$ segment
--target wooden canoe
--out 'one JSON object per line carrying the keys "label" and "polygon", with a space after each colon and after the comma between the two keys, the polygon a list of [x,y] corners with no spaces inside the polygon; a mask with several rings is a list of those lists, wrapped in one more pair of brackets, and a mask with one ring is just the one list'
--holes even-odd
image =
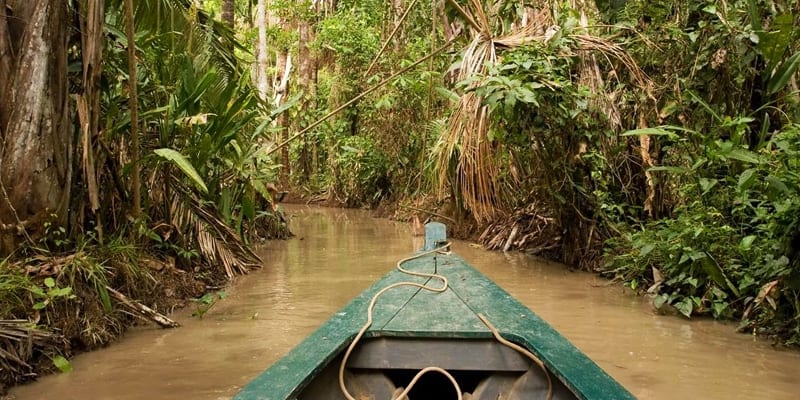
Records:
{"label": "wooden canoe", "polygon": [[[457,383],[463,399],[512,400],[545,399],[550,391],[552,399],[635,399],[630,393],[547,323],[493,282],[458,257],[450,254],[432,253],[407,262],[402,266],[407,270],[441,275],[447,278],[447,289],[440,293],[409,286],[395,287],[383,293],[375,303],[373,321],[353,350],[342,370],[344,381],[353,399],[393,400],[421,369],[435,365],[447,370]],[[347,400],[340,388],[339,372],[344,353],[366,321],[368,306],[375,294],[390,285],[409,281],[437,287],[430,277],[413,276],[393,270],[357,297],[281,359],[246,385],[236,396],[235,400]],[[404,399],[459,399],[449,378],[437,373],[425,374]],[[525,348],[540,360],[547,372],[521,353],[500,343],[480,317],[484,316],[502,337]],[[442,240],[444,227],[434,223],[426,227],[426,248],[430,249]]]}

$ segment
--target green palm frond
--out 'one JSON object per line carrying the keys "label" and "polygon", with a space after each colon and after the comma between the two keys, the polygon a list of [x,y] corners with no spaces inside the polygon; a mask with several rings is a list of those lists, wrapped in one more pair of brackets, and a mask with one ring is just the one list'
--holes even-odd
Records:
{"label": "green palm frond", "polygon": [[[208,62],[221,71],[221,77],[225,79],[233,79],[237,74],[238,61],[234,51],[250,51],[237,41],[233,29],[214,19],[204,11],[196,8],[192,0],[137,0],[135,4],[135,23],[137,34],[153,48],[159,48],[171,54],[204,54],[207,58]],[[119,33],[123,31],[124,18],[119,10],[122,10],[122,0],[109,0],[106,4],[110,29],[117,29]]]}

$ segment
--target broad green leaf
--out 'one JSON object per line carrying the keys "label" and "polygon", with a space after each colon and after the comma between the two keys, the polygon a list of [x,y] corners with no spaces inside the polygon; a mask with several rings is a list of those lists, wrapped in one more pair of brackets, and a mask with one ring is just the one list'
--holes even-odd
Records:
{"label": "broad green leaf", "polygon": [[642,136],[646,135],[653,136],[666,136],[670,139],[674,140],[680,138],[676,133],[666,129],[660,128],[642,128],[628,131],[621,134],[621,136]]}
{"label": "broad green leaf", "polygon": [[666,172],[668,172],[678,174],[684,174],[689,172],[690,170],[686,168],[682,167],[666,166],[656,166],[648,169],[648,171],[655,172],[661,171]]}
{"label": "broad green leaf", "polygon": [[737,296],[739,296],[739,292],[737,288],[733,284],[721,268],[713,258],[709,254],[708,257],[703,258],[701,261],[704,270],[713,281],[722,287],[726,286]]}
{"label": "broad green leaf", "polygon": [[653,299],[653,305],[656,309],[660,309],[667,301],[668,299],[668,295],[664,294],[660,294]]}
{"label": "broad green leaf", "polygon": [[726,121],[722,122],[724,123],[719,126],[724,127],[733,127],[737,126],[746,125],[754,121],[754,118],[748,117],[742,117],[729,119],[728,120],[726,116]]}
{"label": "broad green leaf", "polygon": [[56,355],[52,360],[55,367],[57,367],[62,373],[66,373],[72,371],[72,367],[70,362],[64,357],[60,355]]}
{"label": "broad green leaf", "polygon": [[769,79],[767,87],[767,94],[773,94],[783,89],[795,74],[800,66],[800,52],[798,52],[782,63],[773,76]]}
{"label": "broad green leaf", "polygon": [[727,308],[728,307],[728,303],[722,302],[714,302],[712,305],[713,313],[715,317],[720,317]]}
{"label": "broad green leaf", "polygon": [[31,286],[30,288],[29,286],[29,291],[36,295],[40,297],[42,297],[46,295],[44,291],[41,287],[37,286]]}
{"label": "broad green leaf", "polygon": [[692,314],[693,310],[693,303],[690,297],[684,297],[682,300],[674,305],[677,310],[682,314],[688,318],[690,318]]}
{"label": "broad green leaf", "polygon": [[171,161],[183,171],[186,176],[190,178],[197,187],[204,193],[208,193],[208,190],[203,180],[199,174],[189,161],[189,160],[176,150],[169,148],[161,148],[154,151],[156,154],[167,160]]}
{"label": "broad green leaf", "polygon": [[51,288],[55,287],[55,281],[52,277],[47,277],[44,281],[46,287]]}
{"label": "broad green leaf", "polygon": [[725,156],[729,158],[749,163],[756,164],[760,164],[762,161],[757,154],[753,152],[746,149],[740,148],[732,148]]}
{"label": "broad green leaf", "polygon": [[440,96],[453,102],[458,102],[460,98],[455,92],[443,87],[436,87],[436,91]]}
{"label": "broad green leaf", "polygon": [[756,238],[756,236],[754,235],[748,235],[741,240],[739,246],[739,250],[745,252],[750,250],[752,246],[752,244]]}
{"label": "broad green leaf", "polygon": [[209,304],[213,302],[214,301],[213,294],[211,293],[207,293],[203,295],[198,301],[201,302],[205,304]]}
{"label": "broad green leaf", "polygon": [[783,56],[787,48],[791,45],[794,20],[793,14],[787,13],[776,16],[769,26],[769,32],[765,32],[761,38],[758,46],[767,62],[768,73],[772,73],[776,68]]}
{"label": "broad green leaf", "polygon": [[781,180],[773,175],[766,176],[766,180],[770,187],[778,191],[785,193],[790,193],[788,186]]}
{"label": "broad green leaf", "polygon": [[110,296],[108,290],[104,284],[100,283],[96,283],[95,288],[99,295],[102,304],[105,312],[110,313],[112,310],[112,306]]}
{"label": "broad green leaf", "polygon": [[708,193],[712,188],[718,184],[718,180],[715,179],[701,178],[699,180],[700,187],[701,185],[702,193],[704,194]]}
{"label": "broad green leaf", "polygon": [[651,243],[649,243],[645,245],[640,249],[640,256],[642,256],[643,257],[648,255],[655,247],[655,245]]}
{"label": "broad green leaf", "polygon": [[57,297],[69,296],[72,292],[72,288],[70,287],[66,287],[62,288],[54,289],[49,292],[50,296]]}
{"label": "broad green leaf", "polygon": [[254,191],[246,194],[242,197],[242,201],[241,205],[242,209],[242,213],[245,218],[252,219],[255,217],[254,192]]}
{"label": "broad green leaf", "polygon": [[747,190],[751,187],[755,180],[755,170],[751,168],[746,170],[741,174],[739,178],[737,187],[740,192]]}
{"label": "broad green leaf", "polygon": [[278,115],[291,108],[298,102],[302,95],[298,93],[285,100],[284,102],[270,112],[270,117],[273,119]]}
{"label": "broad green leaf", "polygon": [[[759,12],[759,7],[756,0],[748,0],[748,12],[750,17],[750,21],[752,29],[757,32],[762,30],[761,17],[760,10]],[[754,41],[754,43],[758,43],[758,41]]]}

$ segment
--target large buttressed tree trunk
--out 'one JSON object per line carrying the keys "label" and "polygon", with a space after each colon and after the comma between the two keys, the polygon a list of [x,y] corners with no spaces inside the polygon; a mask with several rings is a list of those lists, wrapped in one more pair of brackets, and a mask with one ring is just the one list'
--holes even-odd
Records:
{"label": "large buttressed tree trunk", "polygon": [[2,142],[0,154],[0,220],[2,224],[3,254],[13,249],[23,226],[33,233],[42,227],[41,222],[55,215],[56,222],[62,223],[66,220],[72,172],[71,159],[73,144],[69,115],[67,69],[68,13],[67,2],[60,0],[0,0],[0,135]]}

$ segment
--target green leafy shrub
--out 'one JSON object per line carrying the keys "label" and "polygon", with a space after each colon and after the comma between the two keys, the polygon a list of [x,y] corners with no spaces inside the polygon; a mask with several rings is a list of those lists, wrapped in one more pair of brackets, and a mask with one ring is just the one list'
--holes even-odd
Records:
{"label": "green leafy shrub", "polygon": [[[666,304],[672,305],[684,316],[710,315],[716,318],[739,318],[742,322],[742,328],[786,337],[789,343],[800,341],[800,249],[800,173],[800,126],[793,124],[777,134],[756,153],[734,144],[731,140],[707,140],[696,158],[683,158],[692,165],[688,167],[665,167],[659,169],[681,174],[678,185],[682,198],[690,201],[674,210],[674,217],[648,223],[642,230],[609,242],[610,255],[606,269],[635,288],[641,288],[654,295],[654,305],[659,308]],[[650,287],[641,286],[645,281]]]}
{"label": "green leafy shrub", "polygon": [[338,153],[332,166],[332,188],[338,199],[343,205],[352,207],[365,204],[374,206],[382,199],[390,195],[389,174],[388,166],[390,162],[383,153],[376,146],[374,140],[368,137],[356,136],[341,138],[336,147]]}

